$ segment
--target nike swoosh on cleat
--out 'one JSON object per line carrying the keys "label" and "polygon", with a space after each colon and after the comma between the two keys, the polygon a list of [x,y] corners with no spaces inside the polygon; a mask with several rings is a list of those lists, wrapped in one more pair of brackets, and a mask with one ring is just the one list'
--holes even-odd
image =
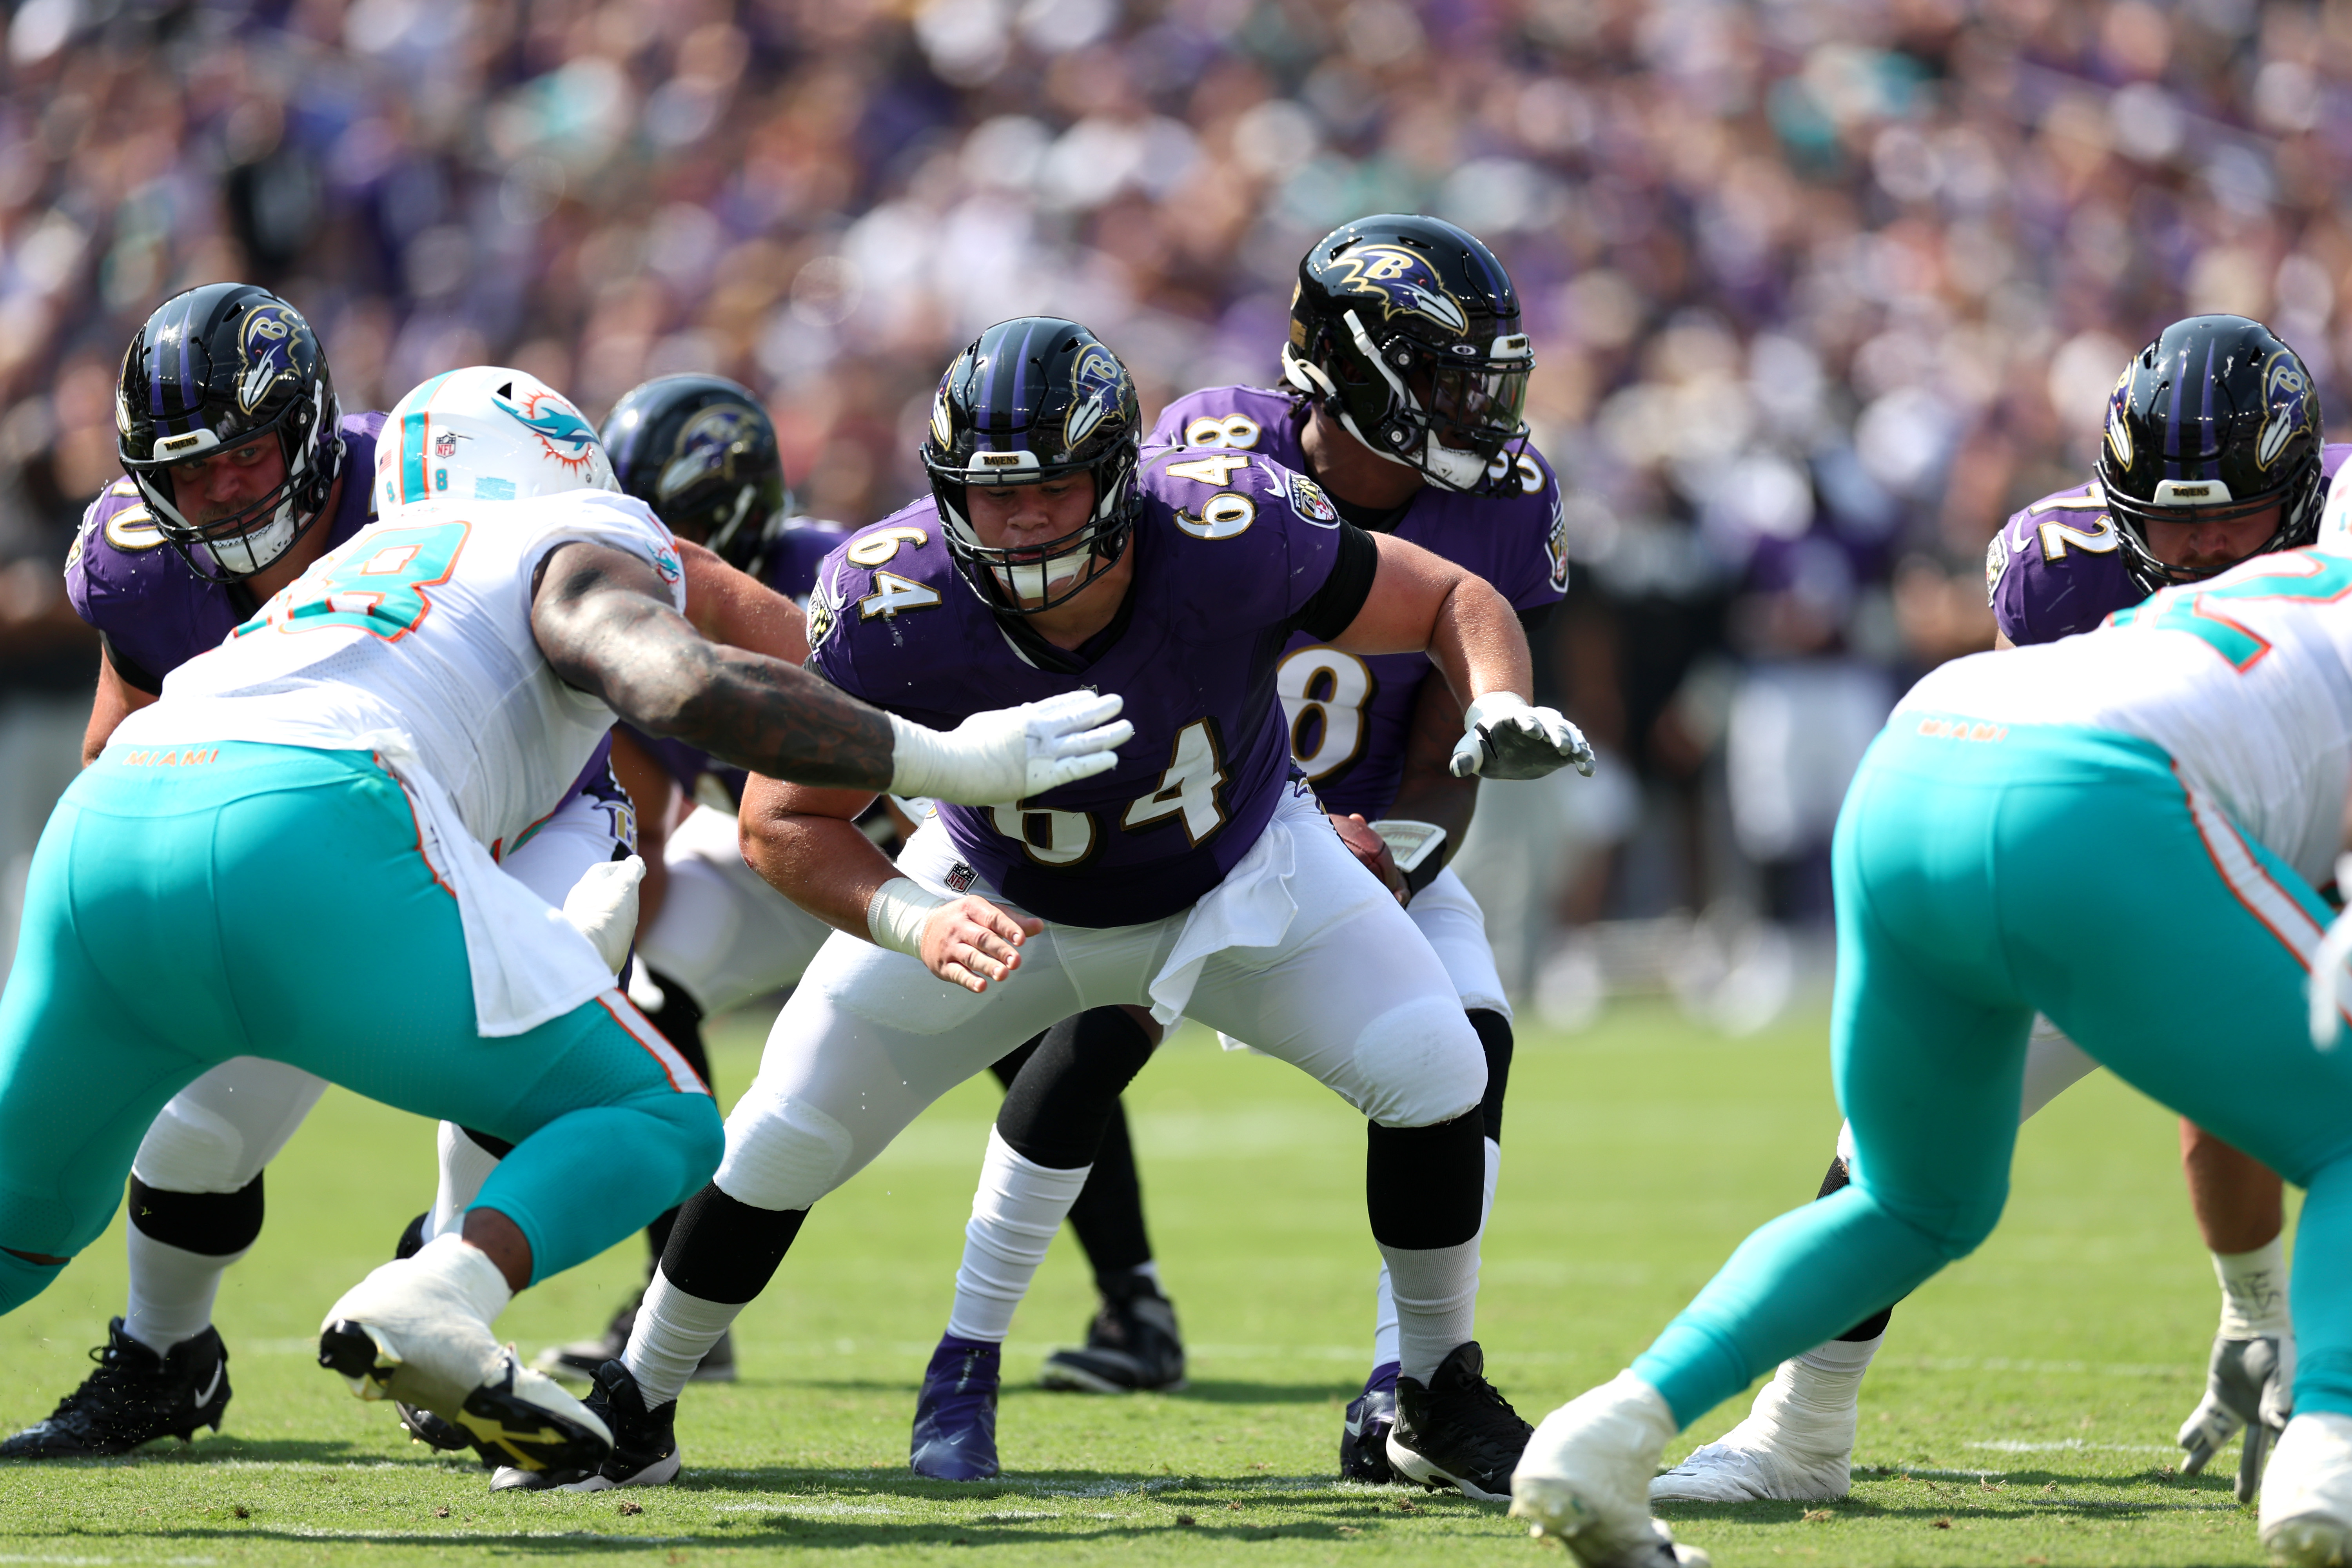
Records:
{"label": "nike swoosh on cleat", "polygon": [[193,1404],[199,1408],[208,1403],[220,1387],[225,1376],[225,1362],[216,1363],[211,1381],[205,1389],[194,1395]]}
{"label": "nike swoosh on cleat", "polygon": [[1351,1436],[1361,1436],[1366,1427],[1363,1419],[1352,1416],[1344,1418],[1343,1424],[1347,1434]]}

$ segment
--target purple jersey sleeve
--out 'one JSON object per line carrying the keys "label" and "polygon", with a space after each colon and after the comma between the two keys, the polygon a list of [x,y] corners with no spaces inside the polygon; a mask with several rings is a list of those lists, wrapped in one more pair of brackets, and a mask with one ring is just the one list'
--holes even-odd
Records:
{"label": "purple jersey sleeve", "polygon": [[[1433,668],[1424,654],[1352,656],[1300,634],[1292,639],[1279,670],[1278,685],[1297,762],[1328,810],[1378,818],[1387,811],[1401,786],[1406,744],[1420,688]],[[1565,596],[1569,570],[1560,487],[1547,461],[1530,447],[1514,462],[1515,487],[1497,496],[1471,497],[1425,485],[1395,524],[1395,534],[1478,574],[1521,611],[1548,607]],[[1302,438],[1310,410],[1305,399],[1278,390],[1225,385],[1192,393],[1167,406],[1151,434],[1151,443],[1169,446],[1222,445],[1251,449],[1295,469],[1307,467]]]}
{"label": "purple jersey sleeve", "polygon": [[[2043,643],[2092,629],[2108,616],[2146,597],[2147,591],[2126,570],[2116,529],[2095,485],[2087,483],[2048,495],[2011,517],[1988,545],[1986,571],[1989,597],[2001,633],[2015,646]],[[2323,448],[2323,479],[2331,479],[2352,452],[2352,444],[2330,444]]]}
{"label": "purple jersey sleeve", "polygon": [[782,529],[769,545],[760,569],[765,584],[796,602],[804,604],[813,589],[819,563],[846,538],[848,531],[835,522],[793,519]]}
{"label": "purple jersey sleeve", "polygon": [[[185,660],[217,645],[252,612],[249,598],[240,588],[201,579],[163,537],[137,489],[127,477],[106,489],[87,511],[66,564],[67,590],[76,613],[105,637],[110,658],[129,683],[150,689]],[[371,519],[375,438],[384,416],[372,413],[343,418],[344,479],[335,514],[325,521],[327,548],[340,545]]]}
{"label": "purple jersey sleeve", "polygon": [[941,806],[940,819],[959,854],[1013,901],[1053,921],[1096,927],[1140,923],[1182,910],[1216,885],[1257,839],[1288,784],[1291,768],[1274,675],[1291,620],[1325,584],[1339,553],[1340,522],[1328,500],[1304,477],[1247,452],[1152,453],[1138,478],[1143,503],[1131,544],[1135,577],[1120,617],[1067,662],[1023,646],[958,575],[928,498],[856,534],[823,563],[809,611],[813,668],[854,695],[921,723],[950,728],[973,713],[1086,688],[1118,693],[1137,731],[1112,773],[994,809]]}

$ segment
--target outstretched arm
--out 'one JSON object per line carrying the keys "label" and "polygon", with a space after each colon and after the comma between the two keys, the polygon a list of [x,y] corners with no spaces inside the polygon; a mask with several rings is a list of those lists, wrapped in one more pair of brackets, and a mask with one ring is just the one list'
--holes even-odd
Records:
{"label": "outstretched arm", "polygon": [[533,591],[532,632],[541,650],[562,679],[604,700],[617,714],[649,733],[675,737],[751,771],[816,784],[878,790],[889,787],[895,772],[893,727],[890,719],[782,659],[712,641],[671,606],[669,592],[649,563],[613,547],[576,541],[555,549],[541,563]]}
{"label": "outstretched arm", "polygon": [[1455,563],[1393,535],[1374,535],[1380,563],[1370,594],[1356,617],[1333,643],[1345,651],[1362,654],[1426,651],[1444,675],[1448,686],[1463,703],[1496,692],[1509,692],[1527,701],[1533,697],[1532,667],[1525,635],[1509,603],[1486,581]]}
{"label": "outstretched arm", "polygon": [[1377,536],[1378,565],[1370,591],[1354,621],[1333,642],[1358,654],[1425,650],[1464,707],[1465,730],[1447,764],[1456,777],[1537,778],[1570,764],[1590,776],[1594,754],[1580,731],[1553,709],[1532,707],[1532,666],[1524,631],[1508,602],[1482,578],[1420,547],[1391,536]]}
{"label": "outstretched arm", "polygon": [[747,785],[738,819],[743,858],[765,879],[812,913],[854,936],[916,956],[940,979],[978,993],[1008,979],[1020,963],[1017,947],[1042,930],[1041,921],[1013,915],[976,895],[941,900],[901,875],[854,821],[872,800],[866,792],[816,789],[755,776]]}

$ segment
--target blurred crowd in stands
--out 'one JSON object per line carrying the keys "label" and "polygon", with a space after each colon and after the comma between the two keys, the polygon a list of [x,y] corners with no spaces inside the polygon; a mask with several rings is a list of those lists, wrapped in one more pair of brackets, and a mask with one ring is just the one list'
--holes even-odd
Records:
{"label": "blurred crowd in stands", "polygon": [[[913,451],[940,367],[988,321],[1045,310],[1090,323],[1135,369],[1148,410],[1196,384],[1273,380],[1297,259],[1329,226],[1368,211],[1429,210],[1478,232],[1514,270],[1538,350],[1529,418],[1566,482],[1576,585],[1540,656],[1547,688],[1605,749],[1600,783],[1493,791],[1472,851],[1509,965],[1562,1019],[1645,968],[1734,1026],[1771,1011],[1774,946],[1826,912],[1825,837],[1848,771],[1903,685],[1938,660],[1990,645],[1983,546],[2009,510],[2085,475],[2105,396],[2127,353],[2179,314],[2225,309],[2263,318],[2308,360],[2339,423],[2352,338],[2352,5],[2220,0],[407,0],[155,5],[150,0],[16,0],[0,58],[0,854],[17,858],[73,757],[94,648],[61,606],[56,572],[82,505],[115,474],[110,396],[121,345],[154,304],[184,285],[237,277],[280,289],[318,326],[346,410],[385,406],[428,373],[484,359],[518,364],[572,392],[593,416],[648,374],[713,369],[768,398],[803,510],[858,524],[920,488]],[[1624,933],[1680,932],[1670,952]]]}

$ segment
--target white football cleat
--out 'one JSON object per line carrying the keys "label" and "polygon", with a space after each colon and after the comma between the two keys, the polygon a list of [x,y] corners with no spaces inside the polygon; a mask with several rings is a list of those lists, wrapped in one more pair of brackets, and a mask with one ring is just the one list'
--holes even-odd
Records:
{"label": "white football cleat", "polygon": [[2332,1412],[2296,1414],[2286,1425],[2261,1484],[2260,1541],[2277,1562],[2297,1568],[2339,1568],[2352,1558],[2352,1416]]}
{"label": "white football cleat", "polygon": [[1646,1484],[1676,1426],[1665,1401],[1654,1387],[1629,1371],[1555,1410],[1536,1428],[1512,1478],[1511,1516],[1531,1520],[1530,1534],[1560,1539],[1582,1568],[1705,1568],[1712,1562],[1705,1552],[1675,1543],[1666,1527],[1649,1514]]}
{"label": "white football cleat", "polygon": [[422,1406],[451,1422],[489,1463],[528,1468],[594,1469],[612,1450],[612,1436],[605,1424],[552,1381],[526,1366],[491,1333],[488,1319],[510,1294],[488,1257],[454,1237],[441,1237],[413,1258],[381,1266],[337,1301],[321,1326],[319,1363],[342,1374],[357,1397]]}
{"label": "white football cleat", "polygon": [[1831,1501],[1844,1498],[1850,1490],[1852,1452],[1855,1436],[1860,1377],[1825,1376],[1799,1357],[1782,1363],[1758,1396],[1748,1416],[1724,1436],[1694,1451],[1680,1464],[1649,1482],[1650,1502]]}

